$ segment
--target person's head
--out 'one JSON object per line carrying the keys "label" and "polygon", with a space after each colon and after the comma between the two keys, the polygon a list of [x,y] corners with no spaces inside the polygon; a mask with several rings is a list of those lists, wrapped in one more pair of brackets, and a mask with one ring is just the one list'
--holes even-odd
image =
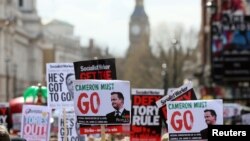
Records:
{"label": "person's head", "polygon": [[214,125],[216,122],[217,115],[215,111],[216,110],[210,109],[206,109],[205,111],[204,109],[204,114],[205,120],[207,124],[208,125]]}
{"label": "person's head", "polygon": [[6,127],[2,125],[0,125],[0,141],[10,141],[10,136]]}
{"label": "person's head", "polygon": [[118,110],[122,108],[123,108],[124,102],[124,97],[122,93],[120,92],[112,92],[111,95],[111,99],[112,105],[114,109]]}
{"label": "person's head", "polygon": [[69,92],[72,93],[73,93],[74,88],[73,85],[73,80],[75,80],[75,75],[73,73],[69,73],[68,75],[67,73],[66,80],[66,84]]}

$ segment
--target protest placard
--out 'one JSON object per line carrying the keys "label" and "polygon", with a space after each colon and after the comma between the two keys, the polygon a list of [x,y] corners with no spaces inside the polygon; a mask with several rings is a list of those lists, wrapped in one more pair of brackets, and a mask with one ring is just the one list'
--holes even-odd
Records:
{"label": "protest placard", "polygon": [[223,123],[223,104],[222,100],[218,99],[214,100],[198,100],[176,101],[167,101],[166,104],[167,109],[168,113],[167,120],[169,135],[169,139],[172,140],[196,140],[207,139],[208,133],[208,125],[222,125]]}
{"label": "protest placard", "polygon": [[84,135],[80,135],[80,131],[79,127],[77,127],[76,121],[76,117],[73,106],[72,108],[68,107],[65,111],[65,115],[62,110],[60,110],[61,112],[60,116],[58,118],[58,123],[59,127],[58,132],[58,141],[66,141],[64,140],[71,141],[85,141],[85,137],[86,138]]}
{"label": "protest placard", "polygon": [[47,69],[46,73],[47,78],[48,98],[48,105],[52,108],[67,108],[68,106],[73,107],[73,99],[74,95],[73,90],[73,80],[75,80],[74,69],[73,63],[50,63],[46,64]]}
{"label": "protest placard", "polygon": [[154,141],[159,141],[161,138],[161,134],[162,120],[160,116],[159,109],[156,107],[155,102],[161,98],[164,94],[164,90],[162,89],[132,89],[132,120],[130,136],[130,140],[142,140],[149,141],[147,140]]}
{"label": "protest placard", "polygon": [[[114,80],[117,78],[116,75],[115,59],[113,58],[108,58],[110,59],[105,59],[89,60],[74,62],[75,73],[76,79],[80,80],[85,79],[101,79],[106,80],[104,79],[110,80]],[[110,133],[129,132],[129,125],[107,125],[109,126],[105,126],[105,131],[106,133]],[[100,126],[90,125],[92,126],[86,125],[80,125],[80,133],[83,134],[94,134],[102,132]]]}
{"label": "protest placard", "polygon": [[4,125],[5,127],[9,129],[10,127],[10,119],[11,121],[10,116],[10,112],[9,103],[5,102],[1,102],[0,105],[0,125]]}
{"label": "protest placard", "polygon": [[50,126],[51,110],[50,108],[46,106],[30,105],[23,105],[22,115],[21,130],[21,137],[26,139],[28,141],[49,141],[50,137]]}
{"label": "protest placard", "polygon": [[187,83],[178,88],[175,88],[168,91],[168,94],[157,101],[156,102],[157,107],[160,108],[160,112],[165,122],[166,127],[167,129],[167,110],[165,104],[166,106],[166,101],[171,101],[188,100],[196,100],[197,98],[193,89],[192,81]]}
{"label": "protest placard", "polygon": [[77,117],[77,122],[81,124],[95,125],[106,124],[130,124],[131,99],[130,96],[130,85],[129,81],[113,80],[74,80],[74,90],[75,94],[74,101],[74,107]]}
{"label": "protest placard", "polygon": [[88,60],[84,61],[73,62],[74,64],[74,68],[76,76],[76,79],[99,79],[108,80],[112,80],[116,79],[116,74],[115,59],[113,58],[111,58],[109,59]]}

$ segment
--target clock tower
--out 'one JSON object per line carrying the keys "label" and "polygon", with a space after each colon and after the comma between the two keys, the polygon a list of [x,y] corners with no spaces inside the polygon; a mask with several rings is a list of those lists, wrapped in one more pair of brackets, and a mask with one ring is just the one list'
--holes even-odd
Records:
{"label": "clock tower", "polygon": [[144,9],[143,0],[136,0],[136,3],[135,8],[131,16],[129,26],[129,37],[130,45],[129,50],[133,49],[134,48],[142,45],[148,48],[149,44],[150,31],[149,30],[149,22],[148,17],[145,12]]}
{"label": "clock tower", "polygon": [[[149,45],[150,34],[150,30],[149,28],[150,26],[149,21],[144,9],[144,5],[143,0],[135,0],[136,4],[133,12],[130,18],[129,27],[129,38],[130,44],[126,54],[124,62],[120,63],[119,64],[122,72],[120,77],[124,80],[129,80],[132,88],[133,87],[149,88],[153,85],[149,84],[153,81],[152,76],[148,74],[157,73],[154,68],[158,68],[157,63],[154,62],[156,59],[152,53],[151,49]],[[158,82],[154,84],[158,85]],[[151,82],[149,83],[144,83],[146,82]]]}

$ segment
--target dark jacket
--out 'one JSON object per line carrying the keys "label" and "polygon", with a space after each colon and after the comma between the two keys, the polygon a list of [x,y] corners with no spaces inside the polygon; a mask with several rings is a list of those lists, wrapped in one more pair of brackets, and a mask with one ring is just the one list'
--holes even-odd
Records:
{"label": "dark jacket", "polygon": [[11,138],[11,141],[26,141],[26,139],[19,137],[15,137]]}
{"label": "dark jacket", "polygon": [[116,112],[114,111],[110,113],[109,112],[106,116],[108,123],[129,123],[130,121],[130,111],[129,111],[125,109],[124,109],[120,116],[116,116]]}
{"label": "dark jacket", "polygon": [[208,139],[208,128],[206,128],[200,131],[200,132],[202,139]]}

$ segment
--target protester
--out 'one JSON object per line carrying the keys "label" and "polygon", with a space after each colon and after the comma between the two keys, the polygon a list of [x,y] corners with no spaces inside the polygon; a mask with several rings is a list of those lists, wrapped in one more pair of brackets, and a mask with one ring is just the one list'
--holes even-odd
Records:
{"label": "protester", "polygon": [[2,125],[0,125],[0,141],[10,141],[10,136],[6,127]]}

